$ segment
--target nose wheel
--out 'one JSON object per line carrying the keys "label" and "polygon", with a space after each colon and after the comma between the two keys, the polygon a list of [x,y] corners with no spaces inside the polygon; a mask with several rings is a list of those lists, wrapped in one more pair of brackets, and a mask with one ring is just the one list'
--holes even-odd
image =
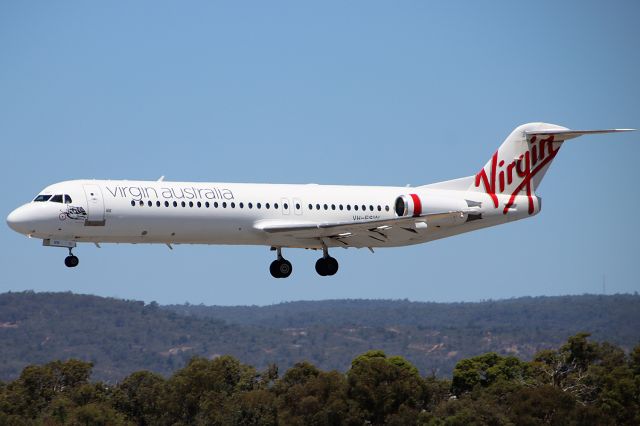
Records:
{"label": "nose wheel", "polygon": [[270,271],[271,275],[275,278],[286,278],[290,276],[292,272],[292,264],[287,260],[283,258],[281,252],[281,248],[277,248],[277,259],[271,263],[270,267]]}
{"label": "nose wheel", "polygon": [[315,266],[316,271],[319,275],[324,276],[331,276],[338,272],[339,266],[338,261],[334,258],[329,255],[328,250],[325,245],[323,248],[323,257],[317,260]]}
{"label": "nose wheel", "polygon": [[78,266],[79,262],[79,258],[73,254],[71,249],[69,249],[69,255],[65,258],[64,262],[67,267],[72,268]]}

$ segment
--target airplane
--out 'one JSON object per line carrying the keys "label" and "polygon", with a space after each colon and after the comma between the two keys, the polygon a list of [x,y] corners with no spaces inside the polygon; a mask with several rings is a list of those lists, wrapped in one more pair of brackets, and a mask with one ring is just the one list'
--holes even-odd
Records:
{"label": "airplane", "polygon": [[292,272],[292,264],[281,255],[284,248],[299,248],[323,250],[315,265],[316,272],[322,276],[333,276],[339,269],[338,261],[328,253],[332,248],[378,248],[403,246],[423,243],[534,216],[541,211],[541,199],[535,192],[564,141],[583,135],[632,131],[636,129],[574,130],[548,123],[528,123],[515,128],[476,175],[415,187],[350,186],[306,184],[276,184],[167,182],[163,177],[156,181],[101,180],[72,180],[53,184],[42,190],[34,199],[11,212],[5,220],[12,229],[31,238],[42,239],[44,246],[67,248],[69,253],[64,262],[67,267],[77,267],[79,260],[72,251],[78,243],[93,243],[99,247],[101,243],[165,244],[172,250],[174,244],[264,245],[276,252],[276,258],[269,266],[273,278],[287,278]]}

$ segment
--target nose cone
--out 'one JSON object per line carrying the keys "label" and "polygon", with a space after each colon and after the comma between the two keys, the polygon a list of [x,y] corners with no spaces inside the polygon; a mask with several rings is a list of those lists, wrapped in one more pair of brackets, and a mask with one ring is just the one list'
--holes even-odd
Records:
{"label": "nose cone", "polygon": [[22,234],[29,234],[29,227],[31,220],[30,216],[26,210],[25,206],[21,206],[13,211],[7,216],[6,221],[9,227],[15,231]]}

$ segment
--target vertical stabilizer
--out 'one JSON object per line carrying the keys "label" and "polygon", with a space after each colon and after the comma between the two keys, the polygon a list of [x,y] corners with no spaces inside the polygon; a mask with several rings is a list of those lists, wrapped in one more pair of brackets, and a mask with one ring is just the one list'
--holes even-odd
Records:
{"label": "vertical stabilizer", "polygon": [[527,195],[529,202],[529,214],[533,213],[534,206],[533,196],[550,165],[565,140],[588,134],[628,131],[633,129],[581,130],[571,130],[561,126],[545,123],[529,123],[517,127],[506,139],[485,165],[475,176],[469,188],[470,191],[486,192],[492,199],[495,207],[499,207],[498,195],[509,195],[509,200],[502,209],[506,213],[518,195]]}

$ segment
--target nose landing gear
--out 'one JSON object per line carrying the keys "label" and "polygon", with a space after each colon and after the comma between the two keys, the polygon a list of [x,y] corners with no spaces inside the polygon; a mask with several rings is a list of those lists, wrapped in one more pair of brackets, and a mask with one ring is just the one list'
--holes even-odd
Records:
{"label": "nose landing gear", "polygon": [[72,248],[69,248],[69,255],[65,258],[64,262],[67,267],[72,268],[78,266],[79,262],[79,258],[72,253]]}
{"label": "nose landing gear", "polygon": [[277,249],[277,259],[271,263],[270,267],[270,271],[271,275],[275,278],[285,278],[289,277],[292,272],[292,264],[287,260],[283,258],[281,253],[281,249],[279,246]]}

